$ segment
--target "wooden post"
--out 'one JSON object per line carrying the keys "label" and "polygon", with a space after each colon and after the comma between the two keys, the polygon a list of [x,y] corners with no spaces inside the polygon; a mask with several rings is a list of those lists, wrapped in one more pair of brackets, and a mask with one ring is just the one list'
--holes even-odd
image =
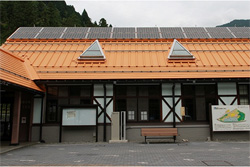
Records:
{"label": "wooden post", "polygon": [[21,104],[21,92],[15,92],[15,96],[13,112],[13,119],[12,128],[11,143],[9,144],[14,145],[18,145],[19,143],[19,134],[20,120]]}
{"label": "wooden post", "polygon": [[106,84],[103,84],[104,92],[104,108],[103,106],[104,110],[104,114],[103,112],[104,116],[104,125],[103,129],[104,127],[103,132],[103,141],[106,142]]}
{"label": "wooden post", "polygon": [[[173,83],[172,90],[172,96],[173,100],[172,98],[172,103],[173,107],[172,105],[173,119],[173,128],[176,128],[176,118],[175,113],[176,115],[175,110],[175,83]],[[176,136],[173,137],[175,142],[176,139]]]}
{"label": "wooden post", "polygon": [[209,117],[210,131],[210,140],[213,141],[213,131],[212,118],[212,105],[213,104],[209,103]]}

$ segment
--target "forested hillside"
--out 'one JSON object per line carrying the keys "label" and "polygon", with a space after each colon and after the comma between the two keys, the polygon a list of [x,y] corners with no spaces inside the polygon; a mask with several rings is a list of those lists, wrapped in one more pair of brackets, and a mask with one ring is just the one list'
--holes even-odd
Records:
{"label": "forested hillside", "polygon": [[40,27],[75,27],[73,26],[82,27],[107,27],[112,25],[108,25],[106,20],[102,17],[99,22],[93,21],[91,19],[88,15],[87,11],[85,9],[81,14],[75,11],[74,7],[67,5],[65,1],[0,1],[0,6],[1,14],[0,23],[1,39],[0,44],[2,44],[6,39],[8,37],[19,27],[34,27],[32,26]]}
{"label": "forested hillside", "polygon": [[239,19],[241,20],[234,20],[228,23],[221,25],[215,27],[250,27],[250,20],[249,19],[247,20]]}

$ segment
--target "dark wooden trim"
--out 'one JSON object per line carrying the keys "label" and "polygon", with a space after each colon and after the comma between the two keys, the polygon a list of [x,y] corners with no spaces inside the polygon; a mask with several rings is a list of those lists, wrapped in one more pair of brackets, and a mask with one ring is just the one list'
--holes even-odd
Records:
{"label": "dark wooden trim", "polygon": [[[104,131],[103,134],[103,141],[106,142],[106,116],[107,118],[106,114],[107,116],[106,110],[107,106],[106,101],[106,85],[104,82],[103,86],[104,92],[104,99],[103,97],[104,103],[104,111],[103,109],[104,114],[104,118],[103,122],[104,120],[104,124],[103,131]],[[98,116],[97,117],[98,119]]]}
{"label": "dark wooden trim", "polygon": [[209,107],[209,120],[210,134],[210,138],[212,142],[213,140],[213,130],[212,117],[212,105],[210,102]]}
{"label": "dark wooden trim", "polygon": [[218,96],[219,102],[220,100],[222,104],[225,105],[227,104]]}
{"label": "dark wooden trim", "polygon": [[[112,98],[111,98],[106,105],[106,107],[108,107],[112,101],[114,99]],[[103,110],[98,114],[98,118],[99,118],[101,114],[102,114],[104,110]]]}
{"label": "dark wooden trim", "polygon": [[230,106],[231,104],[232,106],[237,99],[237,95],[230,104]]}
{"label": "dark wooden trim", "polygon": [[[172,107],[170,105],[170,109],[168,113],[163,120],[164,123],[167,118],[168,118],[172,111]],[[181,98],[180,96],[179,98],[175,104],[174,107],[176,107],[179,102],[180,102]],[[178,115],[178,114],[175,113],[175,114],[180,121],[181,121],[181,119]]]}
{"label": "dark wooden trim", "polygon": [[162,97],[162,101],[171,109],[172,108],[169,104],[164,98],[165,97]]}

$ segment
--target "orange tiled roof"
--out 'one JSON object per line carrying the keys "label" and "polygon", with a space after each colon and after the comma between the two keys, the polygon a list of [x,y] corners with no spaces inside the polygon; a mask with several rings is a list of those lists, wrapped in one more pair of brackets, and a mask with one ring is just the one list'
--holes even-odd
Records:
{"label": "orange tiled roof", "polygon": [[30,79],[30,75],[28,74],[28,70],[30,70],[26,67],[24,59],[20,57],[13,54],[5,49],[1,47],[0,48],[0,78],[2,81],[6,81],[15,84],[31,89],[38,91],[43,91]]}
{"label": "orange tiled roof", "polygon": [[186,38],[177,40],[195,57],[195,60],[169,60],[168,55],[174,39],[99,39],[100,44],[106,58],[105,61],[90,61],[78,60],[78,57],[97,39],[64,39],[60,38],[54,39],[36,39],[35,37],[30,39],[21,39],[14,37],[16,35],[25,36],[25,32],[19,32],[7,40],[3,47],[16,55],[25,57],[24,62],[30,67],[31,71],[30,75],[32,80],[77,79],[167,79],[206,78],[249,78],[250,74],[250,38],[234,38],[222,39],[218,38],[196,39]]}

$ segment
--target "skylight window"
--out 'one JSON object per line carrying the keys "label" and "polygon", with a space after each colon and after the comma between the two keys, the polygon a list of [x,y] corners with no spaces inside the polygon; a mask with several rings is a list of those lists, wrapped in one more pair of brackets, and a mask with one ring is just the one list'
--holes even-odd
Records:
{"label": "skylight window", "polygon": [[195,57],[182,45],[181,45],[175,38],[169,54],[168,57],[168,59],[195,59]]}
{"label": "skylight window", "polygon": [[80,55],[81,56],[77,59],[82,60],[105,60],[106,58],[103,52],[99,42],[100,41],[96,40]]}

